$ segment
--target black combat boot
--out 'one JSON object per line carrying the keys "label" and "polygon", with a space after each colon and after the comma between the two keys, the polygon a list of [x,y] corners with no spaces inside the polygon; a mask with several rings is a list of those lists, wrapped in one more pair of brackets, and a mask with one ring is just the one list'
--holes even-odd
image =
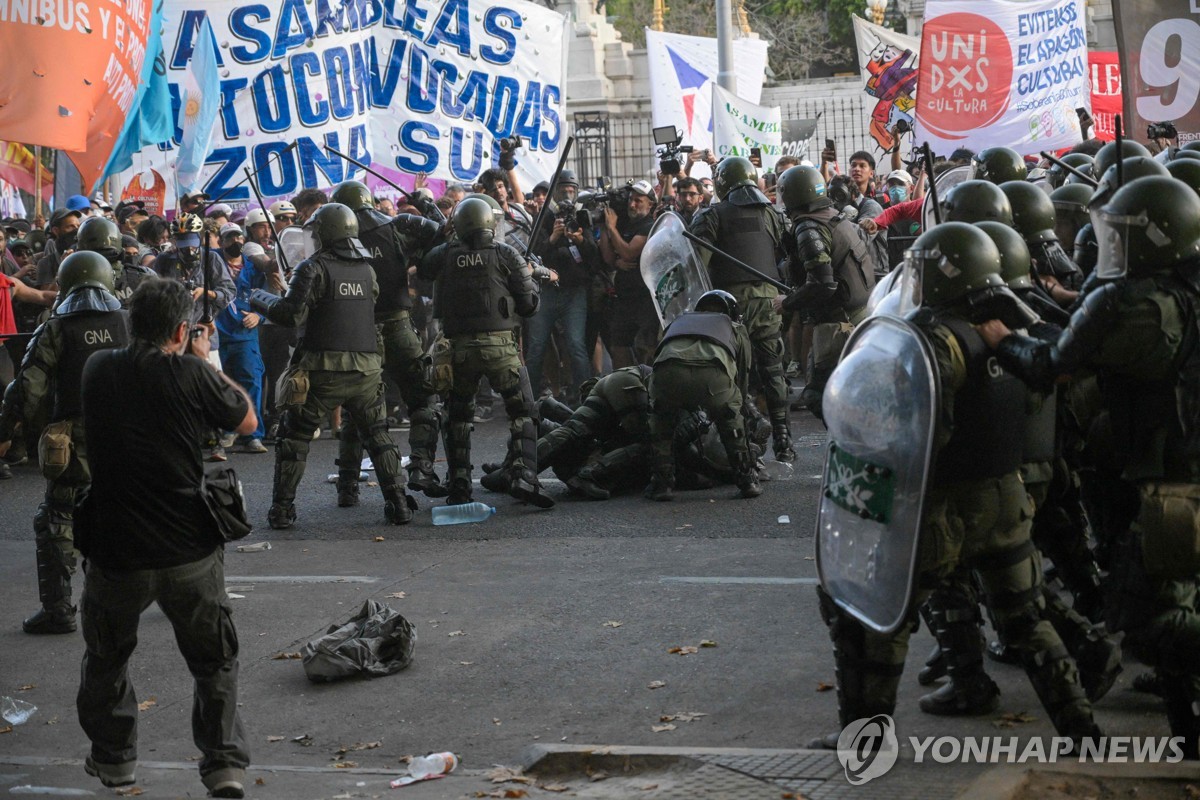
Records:
{"label": "black combat boot", "polygon": [[280,530],[291,528],[296,520],[296,511],[293,503],[289,502],[275,502],[271,506],[268,512],[268,519],[269,527],[273,529]]}
{"label": "black combat boot", "polygon": [[584,467],[565,482],[571,490],[590,499],[599,500],[608,500],[611,495],[610,491],[599,482],[606,477],[604,469],[598,466],[590,465]]}
{"label": "black combat boot", "polygon": [[1163,692],[1163,682],[1161,676],[1157,670],[1150,670],[1139,674],[1134,677],[1131,683],[1131,687],[1134,691],[1162,696]]}
{"label": "black combat boot", "polygon": [[337,483],[337,503],[338,507],[352,507],[359,505],[359,487],[356,475],[352,482],[339,476]]}
{"label": "black combat boot", "polygon": [[385,520],[392,525],[403,525],[408,523],[413,519],[414,513],[418,507],[416,499],[406,494],[402,485],[397,485],[383,488],[385,502]]}
{"label": "black combat boot", "polygon": [[673,462],[656,464],[650,482],[644,491],[644,496],[648,499],[658,501],[670,501],[674,499],[674,491],[675,479]]}
{"label": "black combat boot", "polygon": [[539,418],[550,420],[557,423],[563,423],[570,419],[573,413],[571,407],[551,396],[541,398],[538,402],[537,410]]}
{"label": "black combat boot", "polygon": [[946,716],[975,716],[990,713],[998,706],[1000,692],[998,687],[983,669],[984,638],[981,631],[982,620],[976,600],[960,591],[939,589],[931,597],[928,606],[934,634],[943,653],[948,682],[935,691],[920,698],[919,707],[925,713]]}
{"label": "black combat boot", "polygon": [[772,422],[772,447],[777,461],[788,463],[794,462],[796,458],[796,453],[793,447],[787,420]]}
{"label": "black combat boot", "polygon": [[510,442],[510,451],[513,457],[513,467],[509,474],[510,478],[509,495],[517,499],[543,509],[552,508],[555,504],[554,500],[539,483],[537,472],[537,436],[532,418],[526,418],[522,424],[520,435]]}
{"label": "black combat boot", "polygon": [[1120,646],[1105,635],[1104,631],[1091,623],[1089,619],[1067,605],[1055,592],[1043,586],[1043,594],[1045,598],[1045,616],[1051,623],[1068,651],[1076,661],[1082,687],[1088,700],[1093,703],[1102,698],[1109,691],[1122,670],[1122,654]]}
{"label": "black combat boot", "polygon": [[439,498],[447,496],[448,490],[438,477],[431,462],[425,461],[417,461],[413,460],[408,467],[408,489],[421,492],[430,498]]}
{"label": "black combat boot", "polygon": [[501,464],[500,468],[484,474],[480,480],[480,486],[489,491],[504,494],[508,494],[512,486],[511,475],[511,468]]}
{"label": "black combat boot", "polygon": [[[923,686],[929,686],[934,684],[939,680],[947,675],[947,660],[941,647],[936,643],[926,659],[924,666],[918,674],[918,683]],[[929,631],[936,636],[936,622],[932,614],[928,600],[919,607],[919,612]]]}
{"label": "black combat boot", "polygon": [[735,482],[739,490],[739,496],[746,499],[755,498],[761,495],[763,491],[756,472],[748,453],[743,453],[739,455],[739,462],[735,467]]}
{"label": "black combat boot", "polygon": [[470,480],[463,478],[456,478],[449,481],[449,490],[446,505],[459,505],[473,502],[472,487]]}
{"label": "black combat boot", "polygon": [[55,544],[39,542],[37,546],[37,565],[39,592],[42,608],[23,621],[22,628],[25,633],[37,635],[46,634],[63,634],[73,632],[77,629],[76,608],[71,605],[71,588],[69,571],[61,561],[61,555],[55,552]]}
{"label": "black combat boot", "polygon": [[863,626],[838,608],[832,598],[818,587],[819,608],[822,618],[828,627],[833,648],[839,722],[839,731],[810,740],[808,747],[816,749],[836,749],[840,731],[855,720],[872,717],[878,714],[893,715],[896,693],[903,665],[884,664],[868,661]]}

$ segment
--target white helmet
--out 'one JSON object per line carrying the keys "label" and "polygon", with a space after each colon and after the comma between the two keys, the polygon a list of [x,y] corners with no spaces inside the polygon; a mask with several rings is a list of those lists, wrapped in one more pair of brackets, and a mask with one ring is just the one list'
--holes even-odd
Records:
{"label": "white helmet", "polygon": [[270,213],[274,216],[289,215],[295,216],[297,213],[295,206],[290,202],[283,200],[279,200],[272,204],[269,208]]}
{"label": "white helmet", "polygon": [[256,208],[248,212],[244,220],[244,227],[248,230],[255,224],[263,223],[274,224],[274,216],[269,212],[265,211],[260,208]]}

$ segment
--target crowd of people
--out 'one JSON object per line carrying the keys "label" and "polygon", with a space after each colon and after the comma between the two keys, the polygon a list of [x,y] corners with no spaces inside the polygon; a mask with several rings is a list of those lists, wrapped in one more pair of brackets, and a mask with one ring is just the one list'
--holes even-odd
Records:
{"label": "crowd of people", "polygon": [[[410,490],[459,506],[475,499],[470,433],[500,399],[510,426],[505,461],[483,465],[482,487],[546,509],[556,504],[538,476],[551,468],[575,494],[600,501],[629,490],[663,502],[680,490],[732,483],[744,499],[761,495],[767,457],[793,462],[790,412],[847,413],[824,394],[853,331],[875,313],[903,314],[929,343],[940,381],[935,464],[927,491],[916,605],[939,643],[918,678],[925,685],[948,679],[919,703],[927,714],[966,715],[990,713],[999,697],[983,654],[1022,664],[1060,734],[1081,742],[1100,736],[1091,711],[1120,671],[1119,630],[1127,648],[1157,669],[1142,682],[1163,696],[1171,729],[1195,758],[1200,735],[1195,529],[1200,520],[1200,327],[1200,148],[1087,141],[1059,159],[1038,162],[1002,146],[903,167],[898,146],[881,175],[870,152],[855,152],[842,175],[830,147],[817,165],[783,157],[765,174],[754,160],[691,152],[675,173],[612,188],[584,187],[569,169],[523,192],[511,149],[471,187],[452,183],[436,198],[421,175],[399,205],[355,180],[238,212],[198,191],[183,196],[170,223],[134,203],[72,197],[40,227],[5,219],[0,326],[10,364],[0,421],[2,467],[37,459],[48,482],[34,519],[41,608],[22,623],[29,634],[75,631],[71,581],[81,551],[91,564],[81,614],[88,644],[79,715],[94,744],[88,770],[110,786],[133,781],[135,731],[120,721],[132,697],[123,675],[141,610],[157,596],[178,630],[197,681],[197,735],[204,781],[215,796],[239,797],[247,757],[236,714],[236,647],[220,649],[229,621],[218,585],[220,541],[197,500],[206,461],[276,451],[270,528],[297,524],[296,496],[314,440],[325,429],[338,438],[336,503],[358,505],[362,452],[371,455],[389,524],[408,524],[419,507]],[[881,634],[823,588],[820,606],[833,638],[842,724],[894,710],[911,625]],[[642,277],[642,254],[657,219],[670,211],[695,240],[706,290],[691,307],[669,317]],[[159,393],[173,414],[149,434],[119,398],[130,391]],[[139,478],[162,502],[138,508],[115,478],[130,466],[112,454],[133,447]],[[1042,555],[1049,556],[1073,603],[1043,585]],[[406,470],[391,431],[403,420],[410,427]],[[117,654],[96,639],[100,624],[123,639]],[[999,637],[985,648],[981,602]],[[930,178],[943,184],[936,210],[925,198]],[[115,518],[143,547],[115,536]],[[443,437],[448,471],[433,467]],[[713,179],[689,177],[705,161]],[[804,385],[792,403],[790,380]]]}

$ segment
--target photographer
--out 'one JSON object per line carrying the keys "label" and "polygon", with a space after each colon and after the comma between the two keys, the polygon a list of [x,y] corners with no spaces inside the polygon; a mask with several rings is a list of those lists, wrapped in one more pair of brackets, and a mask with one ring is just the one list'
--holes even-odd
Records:
{"label": "photographer", "polygon": [[661,329],[653,300],[640,275],[640,257],[654,222],[653,210],[657,202],[650,184],[645,180],[634,183],[630,188],[627,220],[619,223],[618,213],[611,208],[605,208],[599,247],[604,262],[616,270],[614,281],[616,296],[611,307],[608,345],[614,369],[646,363],[658,339]]}
{"label": "photographer", "polygon": [[501,234],[504,242],[524,254],[532,229],[533,219],[523,206],[524,198],[515,182],[515,173],[513,169],[493,168],[483,172],[478,179],[479,190],[493,199],[501,206],[503,214]]}
{"label": "photographer", "polygon": [[205,428],[232,429],[245,436],[257,426],[257,417],[244,391],[208,365],[208,329],[192,325],[194,298],[179,282],[154,280],[143,283],[133,295],[129,310],[133,341],[129,346],[97,352],[83,369],[82,408],[92,479],[89,497],[76,513],[76,542],[86,559],[81,618],[86,649],[77,701],[79,721],[92,744],[84,769],[108,787],[134,784],[138,756],[137,703],[127,664],[136,646],[141,613],[156,600],[169,621],[194,682],[192,736],[200,752],[199,774],[211,797],[241,798],[249,756],[237,703],[238,641],[225,588],[222,539],[203,496],[204,471],[198,442]]}
{"label": "photographer", "polygon": [[[585,341],[589,288],[593,272],[604,268],[600,255],[587,214],[576,215],[577,178],[573,170],[563,169],[552,202],[556,213],[551,231],[540,236],[533,251],[542,258],[544,265],[558,274],[558,281],[542,285],[539,309],[528,321],[526,358],[531,384],[536,395],[541,387],[544,358],[555,327],[559,324],[570,365],[571,381],[565,392],[568,404],[577,402],[579,386],[591,377],[591,365]],[[582,219],[588,219],[587,228],[581,226]]]}
{"label": "photographer", "polygon": [[1167,155],[1163,158],[1173,158],[1175,152],[1178,148],[1178,132],[1173,122],[1150,123],[1147,128],[1148,148],[1152,155],[1156,156],[1165,151]]}

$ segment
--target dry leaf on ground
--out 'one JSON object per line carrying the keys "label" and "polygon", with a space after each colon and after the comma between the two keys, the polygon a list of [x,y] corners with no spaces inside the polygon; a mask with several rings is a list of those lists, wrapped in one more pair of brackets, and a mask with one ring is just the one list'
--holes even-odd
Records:
{"label": "dry leaf on ground", "polygon": [[13,725],[8,725],[0,729],[0,735],[5,734],[11,733],[14,729]]}
{"label": "dry leaf on ground", "polygon": [[265,779],[261,777],[255,778],[255,785],[260,786],[265,786],[266,784]]}
{"label": "dry leaf on ground", "polygon": [[693,712],[685,711],[661,716],[659,721],[664,722],[678,721],[681,722],[691,722],[709,715],[703,712]]}
{"label": "dry leaf on ground", "polygon": [[282,741],[287,737],[280,735],[267,735],[266,739],[268,743],[274,743]]}
{"label": "dry leaf on ground", "polygon": [[658,788],[658,784],[654,783],[655,784],[647,784],[637,788],[643,791],[650,791],[654,790]]}
{"label": "dry leaf on ground", "polygon": [[590,771],[587,773],[590,781],[597,782],[605,780],[609,777],[607,773],[603,771],[598,770],[596,771]]}
{"label": "dry leaf on ground", "polygon": [[406,592],[400,591],[387,595],[388,598],[399,599],[405,599],[406,595]]}
{"label": "dry leaf on ground", "polygon": [[647,688],[652,690],[656,689],[663,688],[667,685],[667,681],[658,680],[650,682],[647,686]]}
{"label": "dry leaf on ground", "polygon": [[459,637],[467,635],[465,631],[461,630],[456,630],[449,633],[448,634],[449,637]]}
{"label": "dry leaf on ground", "polygon": [[143,711],[147,710],[152,707],[157,705],[156,698],[152,697],[148,699],[139,703],[138,704],[138,710]]}
{"label": "dry leaf on ground", "polygon": [[375,536],[374,538],[374,542],[382,542],[386,541],[385,537],[383,536]]}
{"label": "dry leaf on ground", "polygon": [[835,685],[830,683],[822,682],[818,682],[816,689],[817,692],[826,692],[834,689]]}
{"label": "dry leaf on ground", "polygon": [[660,725],[652,725],[651,728],[652,732],[658,733],[659,732],[664,732],[676,730],[677,726],[671,723],[668,723]]}
{"label": "dry leaf on ground", "polygon": [[304,734],[292,738],[291,741],[302,746],[310,746],[314,743],[312,737],[308,734]]}
{"label": "dry leaf on ground", "polygon": [[272,660],[284,660],[301,659],[302,657],[301,653],[297,652],[281,652],[272,656]]}
{"label": "dry leaf on ground", "polygon": [[714,648],[719,646],[716,641],[706,639],[701,641],[699,646],[702,648]]}
{"label": "dry leaf on ground", "polygon": [[114,789],[114,795],[125,797],[132,796],[137,796],[143,794],[144,790],[137,786],[125,787]]}
{"label": "dry leaf on ground", "polygon": [[28,691],[32,690],[36,688],[36,684],[26,684],[19,687],[19,691]]}
{"label": "dry leaf on ground", "polygon": [[529,785],[535,783],[535,778],[523,775],[521,769],[497,765],[485,776],[493,783],[499,783],[514,782]]}
{"label": "dry leaf on ground", "polygon": [[678,654],[682,656],[698,653],[698,648],[694,646],[677,646],[675,647],[669,648],[667,652],[673,654]]}
{"label": "dry leaf on ground", "polygon": [[354,768],[358,767],[358,763],[353,761],[341,761],[334,764],[334,767],[338,769]]}
{"label": "dry leaf on ground", "polygon": [[617,628],[621,627],[624,623],[620,621],[608,621],[603,624],[604,627],[613,628]]}
{"label": "dry leaf on ground", "polygon": [[379,741],[365,743],[360,742],[347,746],[342,746],[336,751],[338,755],[343,755],[349,752],[356,751],[371,750],[381,747],[381,742]]}
{"label": "dry leaf on ground", "polygon": [[550,784],[537,784],[537,788],[545,791],[558,793],[559,792],[565,792],[570,790],[570,786],[563,784],[552,783]]}

